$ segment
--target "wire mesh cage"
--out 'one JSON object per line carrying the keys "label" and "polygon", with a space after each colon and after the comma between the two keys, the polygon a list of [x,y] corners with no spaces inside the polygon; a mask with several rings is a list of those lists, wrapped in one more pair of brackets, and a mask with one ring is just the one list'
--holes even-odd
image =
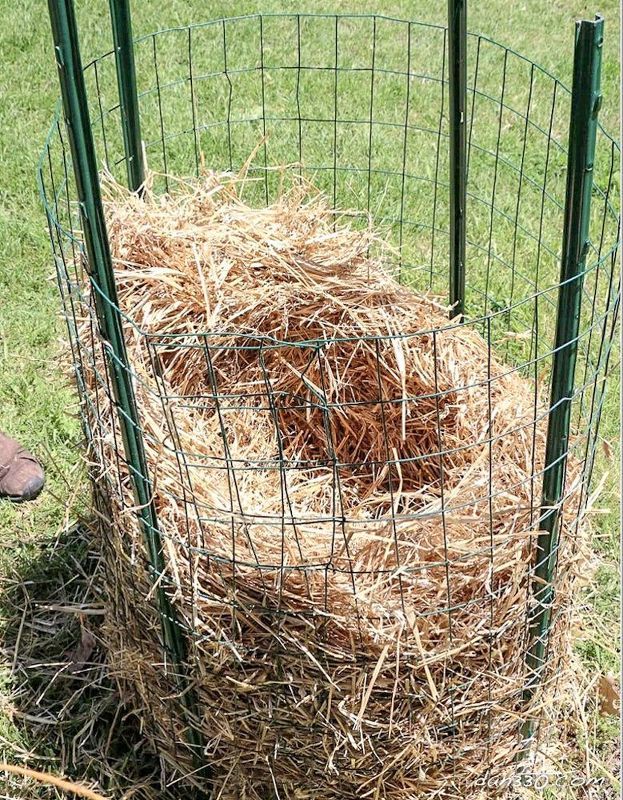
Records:
{"label": "wire mesh cage", "polygon": [[[50,2],[65,115],[58,109],[38,168],[81,405],[107,570],[109,609],[106,633],[112,668],[158,750],[184,781],[225,798],[475,796],[478,782],[516,768],[517,756],[538,745],[564,669],[574,569],[587,540],[586,516],[618,303],[619,146],[596,122],[602,21],[579,24],[573,93],[544,69],[484,36],[465,33],[464,4],[451,2],[449,28],[380,16],[279,14],[241,17],[164,30],[131,42],[127,5],[112,2],[115,49],[81,66],[71,3]],[[101,202],[98,167],[105,167],[107,187],[128,182],[133,192],[114,187]],[[216,262],[227,267],[216,279],[209,271]],[[210,311],[230,302],[230,317]],[[247,178],[229,185],[223,171]]]}

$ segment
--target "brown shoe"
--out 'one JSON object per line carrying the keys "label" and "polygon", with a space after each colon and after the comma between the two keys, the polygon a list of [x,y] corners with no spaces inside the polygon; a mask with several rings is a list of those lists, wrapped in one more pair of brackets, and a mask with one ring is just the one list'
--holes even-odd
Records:
{"label": "brown shoe", "polygon": [[4,498],[14,502],[22,502],[32,500],[38,496],[44,485],[44,470],[34,456],[13,439],[0,432],[0,499]]}

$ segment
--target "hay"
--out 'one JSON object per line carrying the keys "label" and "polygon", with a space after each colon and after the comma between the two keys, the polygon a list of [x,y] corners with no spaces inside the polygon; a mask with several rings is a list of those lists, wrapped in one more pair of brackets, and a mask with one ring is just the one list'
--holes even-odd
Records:
{"label": "hay", "polygon": [[[167,563],[166,586],[189,633],[189,672],[194,681],[210,781],[217,798],[397,798],[478,796],[478,779],[508,771],[517,752],[522,719],[528,582],[544,449],[545,419],[535,387],[494,356],[477,330],[452,323],[440,302],[399,285],[382,265],[399,259],[369,227],[356,228],[347,217],[336,215],[310,186],[295,179],[272,206],[258,210],[244,203],[247,177],[213,174],[164,196],[131,197],[108,179],[106,206],[120,305],[128,319],[126,334]],[[206,787],[207,777],[195,771],[184,742],[186,725],[171,668],[165,664],[127,468],[116,457],[120,437],[109,400],[96,386],[105,369],[100,353],[93,368],[85,367],[101,494],[105,495],[110,613],[106,626],[110,663],[159,751],[187,780]],[[567,559],[557,595],[558,611],[564,612],[572,563]],[[559,626],[550,646],[553,664],[565,650],[564,624]],[[570,493],[579,469],[574,462],[567,471]],[[537,695],[528,713],[539,716],[543,700]]]}

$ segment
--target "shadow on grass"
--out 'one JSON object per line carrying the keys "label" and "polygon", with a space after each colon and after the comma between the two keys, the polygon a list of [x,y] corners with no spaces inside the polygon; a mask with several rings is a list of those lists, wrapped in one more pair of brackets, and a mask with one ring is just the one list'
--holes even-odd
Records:
{"label": "shadow on grass", "polygon": [[[151,800],[174,796],[163,788],[159,758],[147,751],[136,717],[122,706],[117,690],[107,673],[98,631],[105,611],[101,590],[101,563],[86,526],[74,526],[49,543],[29,545],[26,552],[13,552],[0,586],[0,653],[4,675],[0,682],[0,758],[5,761],[56,775],[87,785],[113,800]],[[59,790],[24,779],[0,773],[0,798],[67,799]]]}

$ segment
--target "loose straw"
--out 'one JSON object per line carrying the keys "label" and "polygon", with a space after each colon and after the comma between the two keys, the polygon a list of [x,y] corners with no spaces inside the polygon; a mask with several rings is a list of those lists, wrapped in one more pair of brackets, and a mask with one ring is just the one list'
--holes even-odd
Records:
{"label": "loose straw", "polygon": [[[335,213],[318,190],[294,177],[269,207],[253,208],[251,197],[258,185],[246,175],[210,174],[195,183],[171,182],[173,193],[157,196],[149,187],[141,200],[107,178],[105,188],[107,220],[120,307],[133,322],[124,327],[167,567],[162,579],[179,618],[189,625],[189,664],[213,792],[223,800],[262,800],[268,795],[315,800],[353,800],[374,783],[369,795],[390,800],[471,796],[476,778],[512,770],[523,718],[544,708],[541,696],[529,710],[522,704],[527,611],[547,419],[538,388],[494,354],[476,328],[450,323],[442,301],[397,283],[390,267],[400,259],[364,217]],[[143,537],[135,512],[129,473],[117,451],[121,441],[114,402],[103,385],[108,368],[90,322],[89,287],[84,285],[81,368],[90,403],[85,405],[111,522],[103,531],[110,607],[103,630],[111,666],[153,745],[187,783],[200,782],[187,742],[188,716],[162,651]],[[550,660],[555,666],[568,644],[568,605],[576,562],[569,555],[562,535]],[[574,492],[570,492],[563,528],[574,521]],[[580,472],[578,462],[569,457],[569,488]]]}
{"label": "loose straw", "polygon": [[85,786],[49,774],[23,767],[6,763],[0,763],[0,770],[13,774],[33,779],[41,783],[49,785],[84,798],[87,800],[107,800],[109,799]]}

